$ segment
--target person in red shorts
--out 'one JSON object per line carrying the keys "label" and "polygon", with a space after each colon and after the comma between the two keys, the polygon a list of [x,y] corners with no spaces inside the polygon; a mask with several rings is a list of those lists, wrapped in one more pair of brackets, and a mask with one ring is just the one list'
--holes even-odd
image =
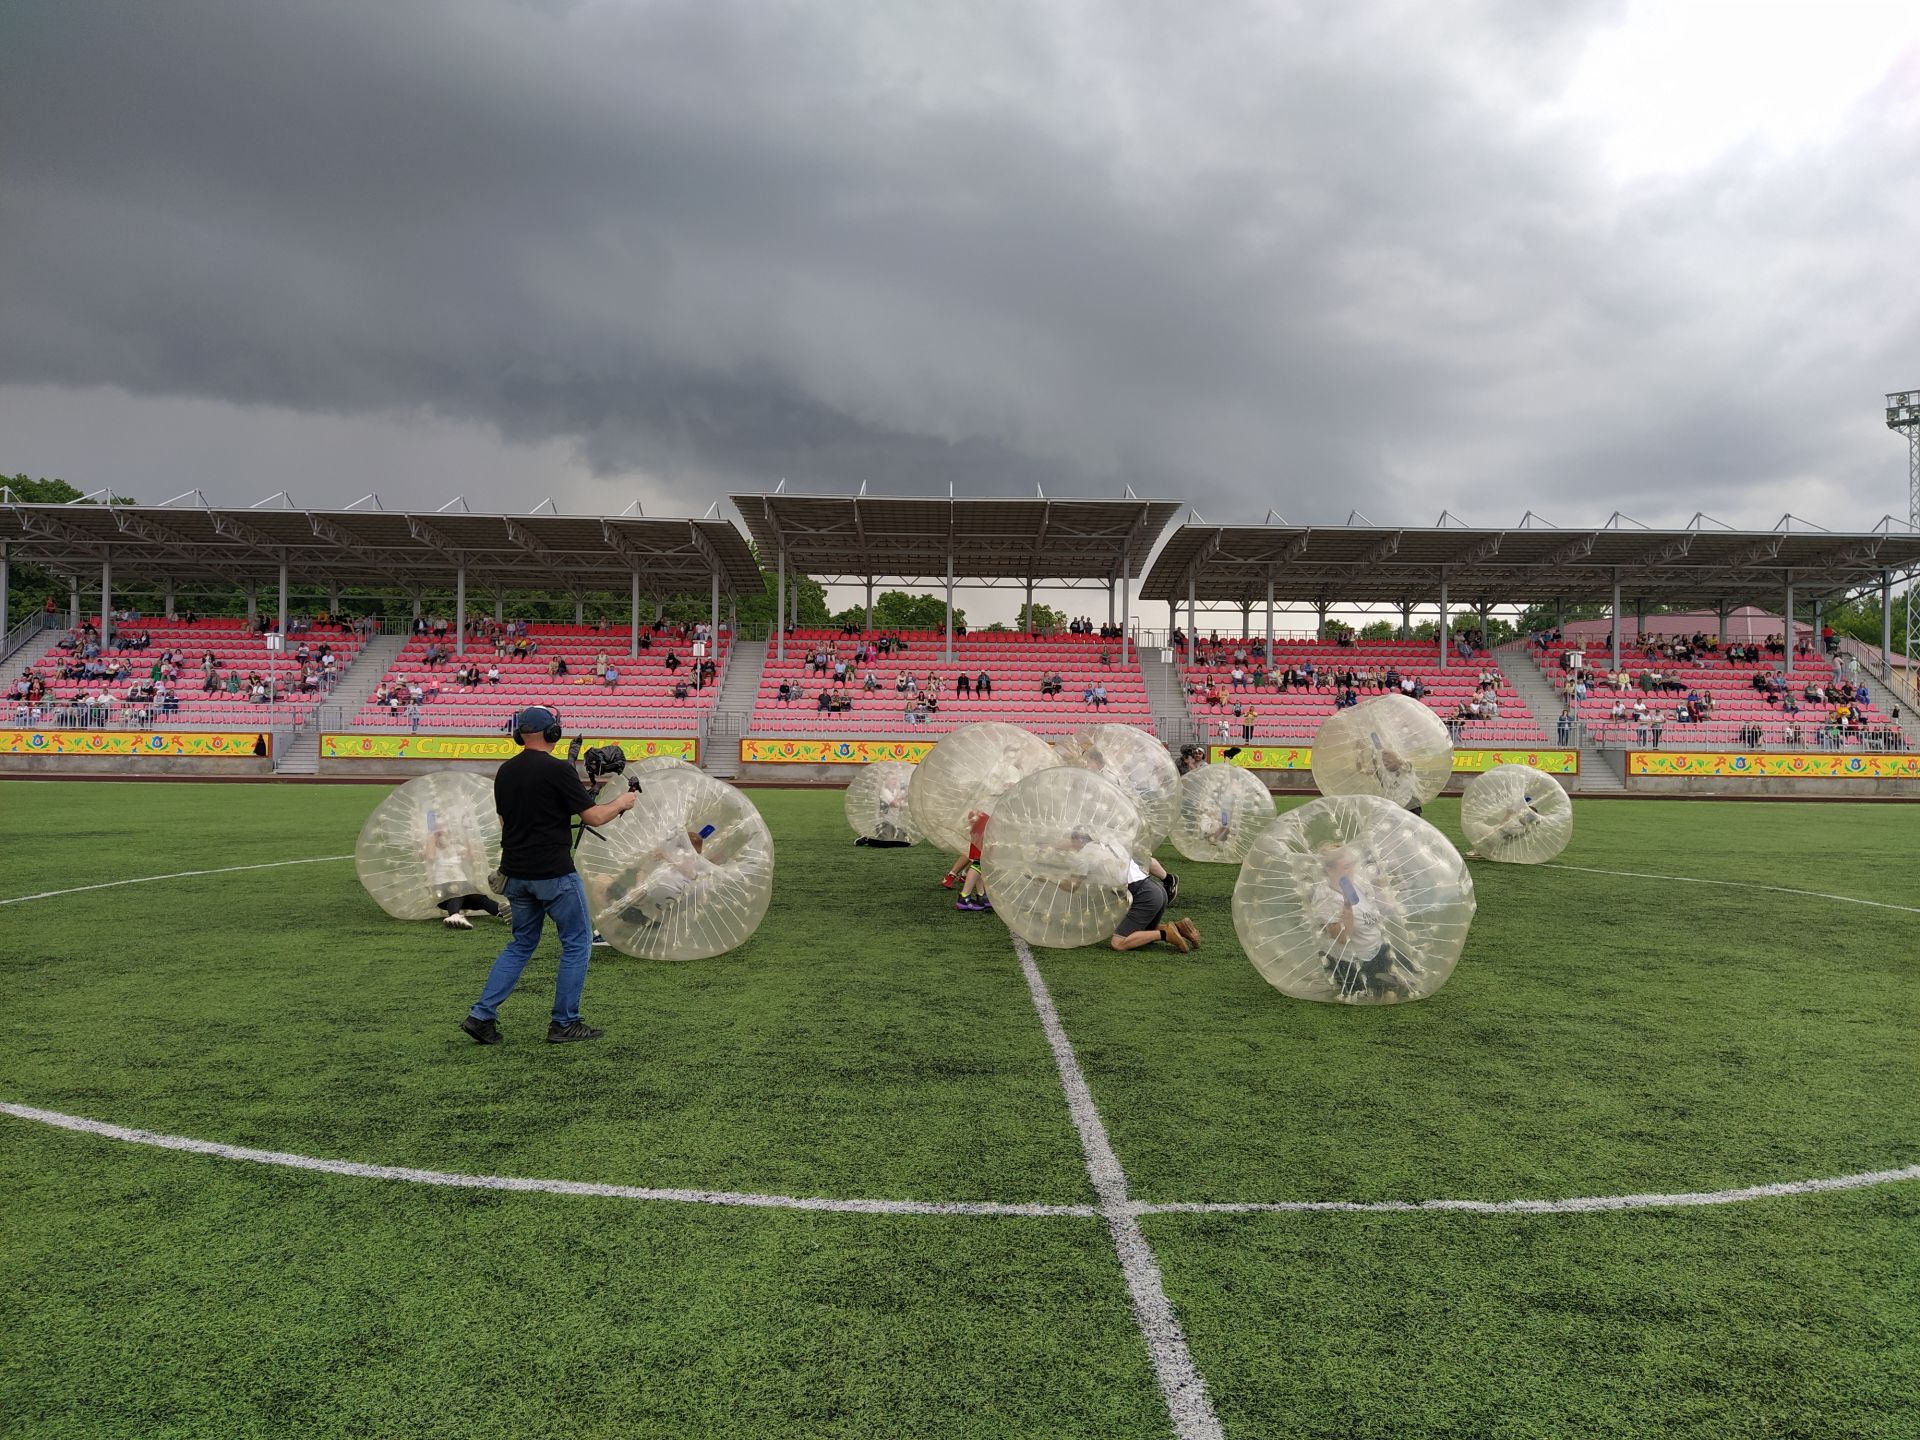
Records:
{"label": "person in red shorts", "polygon": [[984,890],[984,881],[980,860],[984,833],[989,817],[985,812],[974,811],[969,813],[969,850],[966,862],[965,877],[955,908],[960,911],[975,912],[991,912],[993,907]]}

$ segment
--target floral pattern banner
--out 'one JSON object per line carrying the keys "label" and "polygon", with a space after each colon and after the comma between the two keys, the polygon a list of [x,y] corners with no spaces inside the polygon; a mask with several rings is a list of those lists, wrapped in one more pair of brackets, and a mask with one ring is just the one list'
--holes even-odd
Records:
{"label": "floral pattern banner", "polygon": [[[1454,756],[1454,773],[1478,774],[1502,764],[1523,764],[1551,774],[1578,774],[1577,750],[1456,749]],[[1229,763],[1254,770],[1299,771],[1311,770],[1312,746],[1248,746],[1232,747],[1215,745],[1210,748],[1210,759],[1216,763]],[[1237,747],[1239,753],[1229,757],[1226,751]]]}
{"label": "floral pattern banner", "polygon": [[[323,759],[346,760],[505,760],[518,748],[508,736],[327,733],[320,736],[320,754]],[[698,740],[691,737],[585,737],[583,747],[619,745],[631,760],[665,755],[698,764]]]}
{"label": "floral pattern banner", "polygon": [[135,757],[139,756],[242,759],[255,758],[256,745],[263,756],[271,753],[271,736],[256,732],[211,732],[177,731],[161,732],[0,729],[0,754]]}
{"label": "floral pattern banner", "polygon": [[828,739],[748,739],[740,740],[740,763],[761,763],[864,764],[881,761],[898,761],[917,764],[933,749],[934,741],[844,741]]}
{"label": "floral pattern banner", "polygon": [[1920,779],[1920,755],[1906,754],[1871,755],[1836,753],[1685,751],[1630,751],[1627,758],[1627,774],[1636,776],[1692,778],[1707,777],[1815,778],[1824,779]]}

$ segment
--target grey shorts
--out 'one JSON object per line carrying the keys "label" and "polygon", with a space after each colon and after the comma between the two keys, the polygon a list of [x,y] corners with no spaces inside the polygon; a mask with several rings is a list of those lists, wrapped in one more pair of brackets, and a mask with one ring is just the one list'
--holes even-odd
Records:
{"label": "grey shorts", "polygon": [[1151,876],[1128,885],[1133,904],[1116,927],[1115,935],[1122,937],[1139,932],[1157,928],[1168,904],[1167,892],[1163,883]]}

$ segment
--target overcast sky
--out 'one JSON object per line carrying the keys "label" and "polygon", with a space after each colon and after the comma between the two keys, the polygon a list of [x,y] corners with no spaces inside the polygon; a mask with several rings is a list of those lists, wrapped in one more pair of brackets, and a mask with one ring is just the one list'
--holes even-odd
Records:
{"label": "overcast sky", "polygon": [[942,493],[1154,494],[1189,500],[1212,520],[1433,522],[1444,507],[1477,524],[1597,521],[1617,507],[1647,522],[1771,523],[1783,510],[1851,526],[1905,511],[1904,455],[1881,421],[1882,393],[1920,381],[1920,4],[1622,1],[1323,4],[1085,0],[876,3],[248,0],[157,5],[9,0],[0,18],[0,466],[160,499],[196,485],[221,502],[287,489],[305,506],[338,505],[372,490],[394,505],[524,509],[550,494],[563,509],[698,513],[731,489]]}

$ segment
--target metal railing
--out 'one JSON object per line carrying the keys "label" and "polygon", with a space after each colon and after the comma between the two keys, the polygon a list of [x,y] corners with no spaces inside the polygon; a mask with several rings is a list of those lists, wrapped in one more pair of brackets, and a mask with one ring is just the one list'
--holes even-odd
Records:
{"label": "metal railing", "polygon": [[3,702],[5,722],[18,727],[67,730],[129,730],[140,731],[185,729],[235,731],[298,730],[317,727],[316,718],[321,706],[242,702],[220,705],[179,704],[171,708],[163,704],[117,701],[106,703],[45,699],[35,702],[9,698]]}
{"label": "metal railing", "polygon": [[9,658],[39,635],[50,629],[59,627],[61,623],[60,615],[34,612],[10,628],[4,637],[0,637],[0,664]]}
{"label": "metal railing", "polygon": [[1825,721],[1811,720],[1804,723],[1711,721],[1695,722],[1585,721],[1574,727],[1586,745],[1611,750],[1646,749],[1683,750],[1768,749],[1865,753],[1902,753],[1912,749],[1903,732],[1886,722],[1870,722],[1865,729],[1843,729]]}

